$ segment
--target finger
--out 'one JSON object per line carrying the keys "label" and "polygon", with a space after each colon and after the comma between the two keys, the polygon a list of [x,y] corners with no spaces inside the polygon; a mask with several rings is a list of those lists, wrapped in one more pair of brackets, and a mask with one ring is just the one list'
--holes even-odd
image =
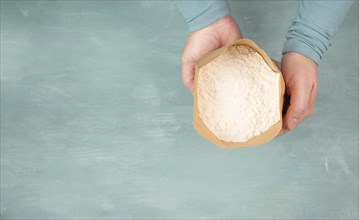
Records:
{"label": "finger", "polygon": [[286,125],[285,120],[285,114],[288,108],[289,104],[289,96],[285,95],[284,100],[282,114],[282,127],[280,131],[279,132],[276,137],[282,136],[282,135],[286,134],[289,130]]}
{"label": "finger", "polygon": [[285,117],[288,110],[290,101],[289,90],[287,90],[287,91],[284,95],[283,100],[282,115],[282,129],[287,129],[287,126],[285,122]]}
{"label": "finger", "polygon": [[287,129],[283,127],[282,128],[278,134],[277,133],[277,137],[281,136],[285,134],[290,130],[288,129]]}
{"label": "finger", "polygon": [[315,101],[317,93],[317,87],[315,86],[314,85],[310,95],[309,105],[307,115],[309,116],[313,114],[314,113],[315,105]]}
{"label": "finger", "polygon": [[193,95],[193,90],[194,84],[193,86],[194,80],[194,72],[195,62],[193,61],[188,60],[184,59],[182,62],[182,80],[184,84],[190,91]]}
{"label": "finger", "polygon": [[286,127],[289,129],[293,129],[306,118],[310,100],[312,87],[308,86],[305,82],[296,82],[290,89],[290,102],[285,118]]}

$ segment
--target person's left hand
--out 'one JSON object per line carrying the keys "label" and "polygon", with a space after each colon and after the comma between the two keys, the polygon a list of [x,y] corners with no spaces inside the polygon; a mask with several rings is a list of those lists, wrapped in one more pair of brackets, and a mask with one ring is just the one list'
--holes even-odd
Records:
{"label": "person's left hand", "polygon": [[281,63],[281,69],[284,79],[286,87],[286,93],[289,97],[289,104],[288,109],[283,109],[287,112],[283,116],[283,122],[282,129],[278,135],[279,136],[284,134],[298,126],[302,121],[308,117],[313,114],[314,110],[315,100],[317,93],[318,82],[317,77],[317,65],[315,62],[303,55],[295,52],[288,52],[283,55]]}

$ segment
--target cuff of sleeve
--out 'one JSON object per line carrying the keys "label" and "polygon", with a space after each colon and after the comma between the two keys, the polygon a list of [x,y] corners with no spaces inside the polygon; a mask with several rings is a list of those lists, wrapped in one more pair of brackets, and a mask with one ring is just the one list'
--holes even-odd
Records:
{"label": "cuff of sleeve", "polygon": [[200,15],[189,21],[187,21],[189,29],[190,32],[194,32],[204,28],[217,21],[231,13],[230,12],[230,9],[228,3],[223,4],[223,2],[220,2],[220,4],[213,4],[204,12],[200,14]]}
{"label": "cuff of sleeve", "polygon": [[318,65],[321,59],[321,56],[307,44],[297,39],[288,39],[285,43],[282,53],[283,54],[287,52],[296,52],[301,54],[307,57],[317,63],[317,65]]}

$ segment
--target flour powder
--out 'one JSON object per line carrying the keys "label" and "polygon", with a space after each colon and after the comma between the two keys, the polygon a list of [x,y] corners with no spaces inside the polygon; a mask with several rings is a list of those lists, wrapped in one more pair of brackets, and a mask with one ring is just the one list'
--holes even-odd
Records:
{"label": "flour powder", "polygon": [[212,61],[200,69],[197,81],[197,99],[199,115],[209,130],[220,139],[226,142],[244,142],[266,131],[275,124],[280,121],[280,102],[279,98],[280,88],[280,76],[269,67],[260,54],[250,47],[241,45],[232,45],[228,50]]}

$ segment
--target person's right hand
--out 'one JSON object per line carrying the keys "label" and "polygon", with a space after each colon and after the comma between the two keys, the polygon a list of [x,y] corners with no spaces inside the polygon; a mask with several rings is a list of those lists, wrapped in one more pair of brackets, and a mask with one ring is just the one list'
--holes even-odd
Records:
{"label": "person's right hand", "polygon": [[182,60],[182,80],[185,85],[190,91],[193,95],[194,78],[195,70],[195,64],[197,60],[207,53],[226,45],[227,45],[237,40],[242,38],[242,35],[240,29],[231,15],[228,15],[207,27],[192,33],[187,40],[185,47],[183,51]]}

